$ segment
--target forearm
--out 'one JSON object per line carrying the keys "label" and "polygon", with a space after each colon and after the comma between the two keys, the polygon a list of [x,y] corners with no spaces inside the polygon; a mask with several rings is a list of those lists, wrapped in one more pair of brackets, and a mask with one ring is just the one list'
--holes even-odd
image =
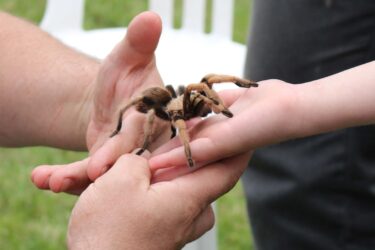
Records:
{"label": "forearm", "polygon": [[0,115],[0,146],[13,146],[44,145],[74,149],[86,149],[85,135],[87,127],[89,112],[88,104],[91,97],[89,85],[93,82],[98,68],[97,62],[64,46],[34,25],[0,12]]}
{"label": "forearm", "polygon": [[300,137],[334,130],[359,125],[365,125],[375,123],[375,62],[371,62],[334,75],[305,84],[296,86],[298,98],[298,102],[296,106],[296,122],[298,126],[296,137]]}
{"label": "forearm", "polygon": [[[230,120],[216,116],[203,121],[201,126],[197,126],[190,130],[191,141],[190,146],[195,162],[200,163],[211,162],[235,155],[246,151],[292,139],[304,137],[348,127],[375,123],[375,61],[325,78],[299,85],[288,84],[278,80],[270,80],[259,82],[259,88],[242,91],[231,91],[222,95],[227,103],[231,104],[230,109],[234,115]],[[176,143],[172,142],[154,151],[154,157],[149,160],[150,167],[154,170],[161,168],[184,165],[186,161],[183,147],[175,148]]]}

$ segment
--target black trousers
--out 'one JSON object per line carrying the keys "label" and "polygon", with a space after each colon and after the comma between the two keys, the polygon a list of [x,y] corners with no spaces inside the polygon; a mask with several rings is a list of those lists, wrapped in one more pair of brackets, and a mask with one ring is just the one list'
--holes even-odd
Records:
{"label": "black trousers", "polygon": [[[375,126],[366,126],[347,129],[302,139],[293,140],[257,150],[254,155],[243,177],[244,185],[248,203],[248,211],[257,250],[301,250],[317,249],[342,250],[375,250]],[[253,0],[252,26],[248,41],[248,54],[246,66],[246,75],[249,79],[260,80],[274,78],[297,84],[321,78],[373,60],[375,56],[375,0]]]}

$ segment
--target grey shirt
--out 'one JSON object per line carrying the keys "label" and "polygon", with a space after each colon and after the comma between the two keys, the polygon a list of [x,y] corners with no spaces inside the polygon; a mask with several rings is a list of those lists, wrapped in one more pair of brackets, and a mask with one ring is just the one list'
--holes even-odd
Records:
{"label": "grey shirt", "polygon": [[[248,210],[257,250],[327,249],[331,250],[356,249],[360,250],[375,249],[375,125],[341,130],[331,133],[286,142],[256,150],[243,179],[248,203]],[[248,51],[246,67],[246,78],[257,80],[274,78],[297,84],[321,78],[373,60],[375,56],[375,0],[253,0],[252,26],[248,41]]]}

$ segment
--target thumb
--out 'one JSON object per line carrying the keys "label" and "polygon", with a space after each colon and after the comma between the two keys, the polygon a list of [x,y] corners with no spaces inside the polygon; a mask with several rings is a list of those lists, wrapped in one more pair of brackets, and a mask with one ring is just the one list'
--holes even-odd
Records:
{"label": "thumb", "polygon": [[147,189],[150,185],[151,173],[146,159],[142,157],[132,154],[127,154],[120,157],[111,169],[105,174],[101,177],[103,181],[107,181],[113,183],[117,183],[118,187],[126,185],[128,189]]}
{"label": "thumb", "polygon": [[[148,77],[153,77],[152,67],[156,68],[155,63],[154,50],[155,52],[160,36],[162,27],[160,17],[156,14],[152,12],[145,12],[136,16],[129,25],[126,36],[112,51],[103,62],[95,83],[94,98],[94,107],[92,119],[95,125],[94,130],[102,130],[104,125],[113,119],[114,113],[117,112],[117,108],[114,104],[118,102],[115,99],[116,94],[123,95],[121,98],[130,98],[134,91],[145,81],[143,78]],[[150,72],[143,73],[137,72],[136,68],[140,70],[147,68]],[[100,147],[104,138],[96,143],[96,147]],[[95,142],[88,142],[89,146]],[[156,79],[161,78],[157,74]],[[151,67],[146,66],[151,65]]]}
{"label": "thumb", "polygon": [[108,59],[112,61],[116,64],[121,63],[119,64],[130,66],[136,66],[140,64],[143,65],[149,63],[153,56],[158,44],[161,33],[162,25],[160,17],[155,13],[147,11],[149,12],[144,12],[136,16],[129,25],[126,36],[113,50],[109,55]]}
{"label": "thumb", "polygon": [[235,102],[239,99],[238,98],[242,96],[246,90],[241,88],[239,89],[233,89],[223,90],[219,92],[218,93],[220,97],[224,103],[226,107],[230,107]]}

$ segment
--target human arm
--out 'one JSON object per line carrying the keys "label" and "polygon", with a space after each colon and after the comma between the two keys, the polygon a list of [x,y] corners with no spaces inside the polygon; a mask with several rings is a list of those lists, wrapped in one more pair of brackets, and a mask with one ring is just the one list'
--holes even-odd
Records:
{"label": "human arm", "polygon": [[151,173],[146,160],[138,156],[129,154],[121,157],[107,173],[100,177],[81,194],[72,212],[68,230],[68,249],[180,249],[188,242],[196,239],[212,227],[214,222],[214,215],[210,204],[216,199],[231,189],[239,179],[249,160],[249,154],[247,153],[208,166],[194,172],[169,181],[151,184]]}
{"label": "human arm", "polygon": [[[35,169],[32,179],[38,187],[48,189],[52,188],[57,191],[81,192],[91,180],[87,174],[92,174],[92,180],[101,174],[101,167],[111,164],[122,154],[132,151],[139,144],[143,121],[142,116],[131,111],[124,116],[124,123],[129,124],[124,132],[109,141],[109,137],[116,126],[119,108],[132,96],[153,85],[162,85],[162,81],[157,71],[154,54],[161,31],[161,20],[155,13],[146,12],[136,16],[129,26],[127,34],[106,59],[102,62],[67,47],[31,23],[4,13],[0,13],[0,129],[0,146],[18,146],[43,145],[76,150],[90,150],[91,155],[108,141],[114,150],[109,150],[110,154],[104,154],[106,158],[100,157],[101,161],[93,161],[91,172],[87,173],[90,159],[55,167],[45,166]],[[62,182],[67,179],[66,189],[62,190]],[[160,143],[156,139],[155,144]]]}
{"label": "human arm", "polygon": [[45,145],[57,147],[82,150],[86,149],[86,130],[88,125],[90,104],[90,87],[96,76],[99,66],[98,62],[65,46],[31,23],[0,11],[0,118],[0,146],[13,146]]}
{"label": "human arm", "polygon": [[162,85],[161,79],[156,69],[154,54],[159,38],[161,30],[161,22],[158,16],[149,12],[139,15],[129,27],[129,33],[105,60],[101,62],[67,47],[34,25],[16,17],[0,12],[0,46],[1,50],[0,65],[0,85],[1,123],[0,146],[9,146],[45,145],[69,149],[90,150],[96,149],[101,146],[115,128],[120,107],[125,102],[133,95],[138,93],[147,86],[154,85]]}
{"label": "human arm", "polygon": [[[246,90],[234,90],[222,94],[235,117],[229,119],[222,116],[213,116],[201,122],[190,131],[191,139],[191,149],[195,161],[202,164],[231,156],[252,149],[294,138],[298,138],[352,126],[370,124],[375,122],[375,62],[371,62],[322,79],[303,84],[294,85],[276,80],[261,81],[259,88]],[[185,165],[185,159],[183,149],[177,140],[173,140],[154,152],[155,157],[150,159],[150,166],[154,169]]]}

